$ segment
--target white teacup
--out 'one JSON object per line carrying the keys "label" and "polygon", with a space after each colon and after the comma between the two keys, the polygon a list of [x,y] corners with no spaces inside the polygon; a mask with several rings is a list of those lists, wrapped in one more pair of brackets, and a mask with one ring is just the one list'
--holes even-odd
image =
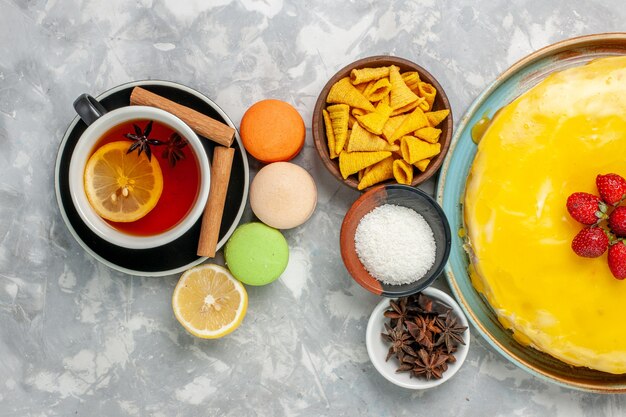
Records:
{"label": "white teacup", "polygon": [[[84,223],[98,236],[108,242],[118,246],[133,249],[148,249],[158,247],[174,241],[190,230],[202,215],[207,202],[210,186],[210,164],[200,140],[190,127],[177,117],[165,111],[156,108],[144,106],[127,106],[107,112],[94,98],[84,94],[75,101],[74,107],[88,126],[79,139],[71,157],[69,171],[69,179],[70,195],[79,215]],[[87,198],[83,182],[85,167],[96,143],[110,130],[116,126],[138,119],[151,120],[167,126],[186,139],[196,157],[199,168],[199,188],[195,201],[187,214],[175,225],[164,232],[147,236],[132,235],[116,229],[99,216],[92,207]]]}

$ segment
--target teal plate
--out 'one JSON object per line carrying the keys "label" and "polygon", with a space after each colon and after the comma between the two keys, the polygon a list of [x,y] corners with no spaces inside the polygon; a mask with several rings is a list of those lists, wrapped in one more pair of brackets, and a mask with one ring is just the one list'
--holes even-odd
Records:
{"label": "teal plate", "polygon": [[574,38],[551,45],[537,51],[519,61],[501,75],[474,101],[460,121],[452,140],[449,152],[443,164],[437,187],[437,200],[448,217],[452,232],[452,247],[445,273],[453,294],[474,326],[493,348],[513,363],[532,374],[565,387],[588,391],[607,393],[626,392],[626,375],[615,375],[585,368],[574,367],[536,350],[515,341],[510,332],[504,329],[486,300],[473,288],[468,273],[468,257],[463,248],[463,241],[456,232],[463,227],[463,210],[462,203],[466,180],[477,149],[471,137],[472,127],[484,117],[492,118],[495,112],[538,83],[551,73],[575,66],[582,65],[594,59],[610,56],[626,55],[626,33],[608,33]]}

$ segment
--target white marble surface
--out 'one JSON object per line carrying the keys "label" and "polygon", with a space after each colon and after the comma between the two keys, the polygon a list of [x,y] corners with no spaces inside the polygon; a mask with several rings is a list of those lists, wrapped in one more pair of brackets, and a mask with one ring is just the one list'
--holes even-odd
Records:
{"label": "white marble surface", "polygon": [[[338,255],[338,232],[342,217],[358,194],[338,184],[322,167],[313,149],[310,128],[313,104],[324,83],[338,68],[359,57],[387,53],[412,59],[432,71],[447,91],[457,121],[475,96],[514,61],[542,46],[577,35],[624,29],[626,17],[622,1],[488,1],[449,0],[316,2],[269,0],[105,0],[0,0],[0,416],[144,416],[224,415],[229,416],[402,416],[407,415],[503,416],[524,415],[579,416],[586,415],[618,416],[626,414],[626,396],[579,393],[544,382],[516,368],[492,350],[475,332],[467,363],[450,382],[427,392],[411,392],[392,385],[378,375],[368,359],[364,341],[366,320],[378,300],[351,281]],[[147,78],[168,79],[194,87],[215,100],[237,124],[248,106],[261,99],[273,97],[293,103],[308,125],[305,150],[294,161],[314,173],[320,193],[318,210],[307,224],[286,234],[292,252],[289,267],[280,280],[264,288],[249,288],[250,302],[247,317],[239,330],[221,341],[203,341],[190,336],[175,321],[169,300],[178,277],[146,278],[128,276],[105,267],[85,253],[69,234],[58,211],[53,188],[54,160],[62,134],[74,116],[71,103],[80,92],[98,93],[126,81]],[[446,288],[442,278],[436,286]]]}

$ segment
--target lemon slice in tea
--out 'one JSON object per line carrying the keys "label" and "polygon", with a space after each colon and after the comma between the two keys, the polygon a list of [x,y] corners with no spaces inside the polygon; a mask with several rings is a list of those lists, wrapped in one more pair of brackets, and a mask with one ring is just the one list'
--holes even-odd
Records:
{"label": "lemon slice in tea", "polygon": [[87,197],[91,205],[98,215],[105,219],[116,222],[132,222],[140,219],[150,212],[156,205],[161,195],[163,188],[163,178],[160,166],[155,157],[150,160],[144,155],[139,155],[135,152],[127,153],[131,142],[125,141],[115,141],[102,146],[91,156],[86,165],[84,176],[84,186]]}
{"label": "lemon slice in tea", "polygon": [[186,271],[181,277],[174,291],[172,302],[174,313],[177,319],[186,330],[197,337],[213,339],[223,337],[236,329],[241,323],[246,313],[248,301],[248,296],[243,284],[236,280],[226,268],[213,264],[205,264]]}

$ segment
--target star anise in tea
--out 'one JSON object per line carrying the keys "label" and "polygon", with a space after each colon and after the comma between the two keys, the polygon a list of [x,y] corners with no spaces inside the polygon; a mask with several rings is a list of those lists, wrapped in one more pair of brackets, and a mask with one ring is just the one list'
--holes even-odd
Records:
{"label": "star anise in tea", "polygon": [[390,309],[384,312],[384,316],[389,319],[389,323],[385,323],[386,333],[382,333],[382,337],[391,344],[386,360],[395,356],[399,364],[396,372],[410,372],[410,376],[423,377],[427,379],[441,378],[443,373],[448,369],[448,364],[456,362],[454,354],[459,344],[465,344],[462,335],[468,327],[458,325],[452,309],[437,300],[433,300],[423,294],[419,293],[412,296],[401,298],[397,300],[390,300]]}
{"label": "star anise in tea", "polygon": [[170,135],[170,136],[162,155],[163,158],[168,160],[170,166],[174,167],[179,160],[185,159],[185,155],[182,149],[189,143],[177,133],[175,132]]}
{"label": "star anise in tea", "polygon": [[138,125],[133,123],[134,133],[128,133],[124,135],[127,139],[134,141],[133,144],[128,148],[127,154],[137,150],[139,156],[143,151],[151,162],[152,151],[149,145],[163,145],[162,141],[156,139],[148,138],[152,130],[153,122],[151,119],[147,124],[143,131],[141,129]]}

